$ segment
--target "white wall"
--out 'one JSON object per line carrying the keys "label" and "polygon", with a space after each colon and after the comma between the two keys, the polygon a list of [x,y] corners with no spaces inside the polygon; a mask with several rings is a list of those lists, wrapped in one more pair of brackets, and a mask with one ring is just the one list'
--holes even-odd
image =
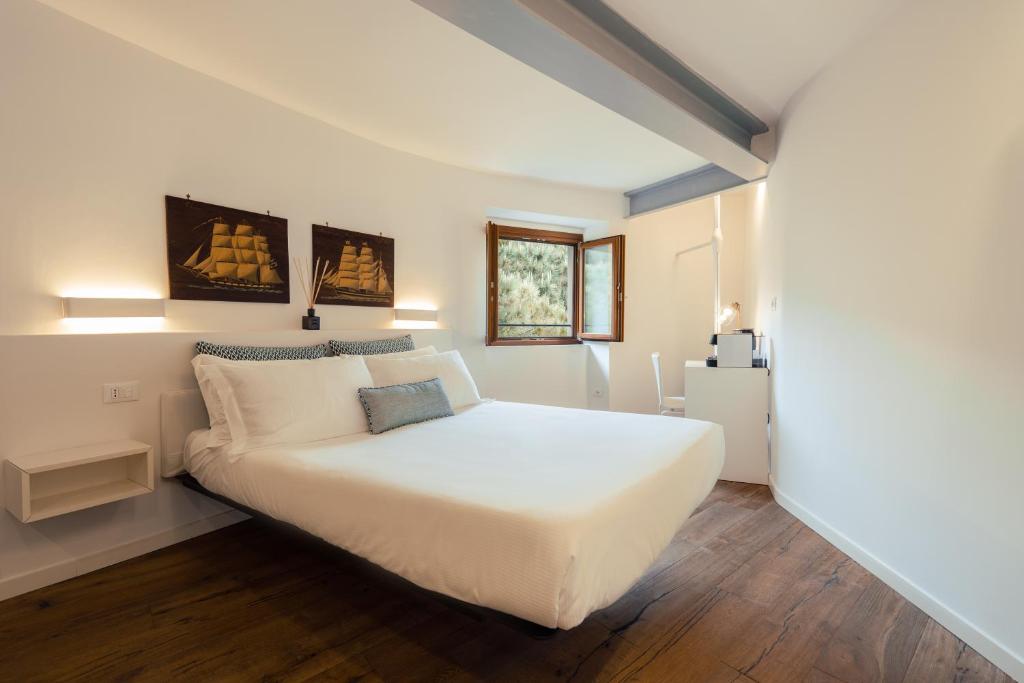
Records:
{"label": "white wall", "polygon": [[[714,299],[713,260],[710,247],[677,256],[677,252],[709,241],[714,224],[714,199],[707,198],[639,216],[628,221],[626,229],[625,293],[626,297],[624,342],[609,344],[608,377],[608,402],[611,410],[651,413],[657,410],[657,397],[650,353],[661,352],[664,389],[667,395],[685,395],[684,368],[686,359],[703,359],[713,351],[708,342],[714,327]],[[745,306],[748,206],[753,189],[745,187],[722,195],[722,228],[724,236],[720,277],[722,304],[738,301]]]}
{"label": "white wall", "polygon": [[[1024,679],[1024,495],[1024,387],[1024,323],[1020,301],[1024,288],[1024,231],[1021,219],[1024,167],[1024,4],[1013,0],[910,2],[803,90],[784,112],[777,157],[767,184],[765,225],[752,229],[752,244],[762,260],[757,268],[759,323],[773,334],[775,423],[773,476],[781,499],[851,550],[857,557],[1013,676]],[[778,296],[778,311],[769,308],[772,296]]]}
{"label": "white wall", "polygon": [[[586,400],[582,378],[567,392],[565,364],[583,366],[586,354],[529,350],[484,349],[484,225],[488,208],[497,207],[618,222],[623,206],[622,195],[464,170],[385,148],[288,110],[177,65],[28,0],[10,0],[0,5],[0,60],[10,66],[0,72],[5,105],[0,112],[0,144],[6,162],[0,167],[0,191],[6,211],[3,226],[5,248],[0,254],[0,333],[66,333],[55,314],[55,296],[76,292],[129,290],[167,296],[163,195],[172,194],[287,217],[291,254],[309,254],[313,221],[396,237],[396,305],[427,304],[440,308],[440,325],[456,330],[457,341],[486,392],[503,397],[530,398],[579,405]],[[304,310],[296,273],[292,273],[292,305],[169,301],[166,330],[292,329]],[[390,310],[325,306],[320,309],[325,329],[389,327]],[[535,371],[528,384],[520,380],[524,367]],[[500,372],[508,358],[509,373]]]}
{"label": "white wall", "polygon": [[[0,199],[3,207],[0,274],[0,457],[129,436],[153,443],[157,438],[159,392],[189,385],[188,347],[201,336],[241,343],[284,338],[294,344],[317,336],[297,330],[304,308],[294,272],[291,305],[169,301],[162,326],[147,334],[76,335],[57,318],[56,297],[62,294],[129,291],[167,296],[163,195],[170,194],[288,217],[291,254],[309,254],[311,222],[384,233],[396,238],[396,304],[438,306],[446,341],[462,351],[484,394],[504,399],[585,406],[587,353],[585,347],[485,348],[485,221],[489,209],[501,208],[617,223],[624,203],[620,194],[467,171],[381,147],[186,69],[112,37],[29,0],[4,0],[0,5],[0,86],[4,103],[0,110]],[[164,481],[155,494],[25,526],[0,512],[0,597],[159,546],[225,522],[221,508]],[[390,310],[350,307],[320,307],[326,337],[393,326]],[[102,405],[100,401],[102,382],[141,379],[144,400],[134,404]]]}

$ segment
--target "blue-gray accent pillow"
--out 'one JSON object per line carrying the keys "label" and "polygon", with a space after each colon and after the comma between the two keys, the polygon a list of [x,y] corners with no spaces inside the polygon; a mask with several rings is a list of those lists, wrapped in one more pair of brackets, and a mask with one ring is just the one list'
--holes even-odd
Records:
{"label": "blue-gray accent pillow", "polygon": [[212,355],[230,360],[251,361],[296,360],[306,360],[323,358],[328,355],[328,344],[322,344],[307,346],[291,346],[283,347],[261,346],[246,346],[215,344],[200,340],[196,345],[196,353]]}
{"label": "blue-gray accent pillow", "polygon": [[415,349],[415,344],[410,333],[406,335],[375,340],[359,341],[328,340],[329,346],[332,354],[336,356],[341,355],[373,355],[411,351]]}
{"label": "blue-gray accent pillow", "polygon": [[367,417],[371,434],[377,434],[406,425],[454,415],[453,411],[440,379],[434,378],[426,381],[373,388],[359,388],[358,394]]}

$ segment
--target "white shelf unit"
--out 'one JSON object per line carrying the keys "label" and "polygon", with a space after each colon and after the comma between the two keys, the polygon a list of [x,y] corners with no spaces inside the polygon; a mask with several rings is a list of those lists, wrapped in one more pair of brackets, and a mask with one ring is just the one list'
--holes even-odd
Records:
{"label": "white shelf unit", "polygon": [[6,508],[21,522],[31,522],[151,492],[155,489],[153,448],[147,444],[131,440],[113,442],[10,458],[5,463],[4,479]]}

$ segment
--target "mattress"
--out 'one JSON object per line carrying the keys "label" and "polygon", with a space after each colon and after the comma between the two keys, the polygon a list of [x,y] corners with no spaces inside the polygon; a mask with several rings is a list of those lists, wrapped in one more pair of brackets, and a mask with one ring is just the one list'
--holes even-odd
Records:
{"label": "mattress", "polygon": [[186,467],[205,488],[280,520],[284,520],[426,588],[474,604],[496,609],[550,628],[570,629],[623,595],[661,553],[679,527],[712,489],[724,462],[723,428],[715,424],[682,418],[594,411],[492,401],[465,408],[453,417],[412,425],[378,435],[360,434],[307,444],[248,451],[234,462],[203,445],[203,432],[192,434],[186,446]]}

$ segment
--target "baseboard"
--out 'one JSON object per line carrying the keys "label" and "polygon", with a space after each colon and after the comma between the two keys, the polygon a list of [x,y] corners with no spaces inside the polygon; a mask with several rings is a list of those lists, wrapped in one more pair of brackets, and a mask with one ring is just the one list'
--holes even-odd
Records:
{"label": "baseboard", "polygon": [[219,529],[249,518],[242,512],[229,509],[211,516],[140,539],[132,541],[80,557],[68,559],[20,574],[0,579],[0,600],[4,600],[115,564]]}
{"label": "baseboard", "polygon": [[1024,681],[1024,659],[909,579],[891,567],[867,550],[815,515],[797,501],[778,489],[773,477],[769,477],[769,485],[776,500],[780,505],[836,547],[841,550],[886,584],[1016,680]]}

